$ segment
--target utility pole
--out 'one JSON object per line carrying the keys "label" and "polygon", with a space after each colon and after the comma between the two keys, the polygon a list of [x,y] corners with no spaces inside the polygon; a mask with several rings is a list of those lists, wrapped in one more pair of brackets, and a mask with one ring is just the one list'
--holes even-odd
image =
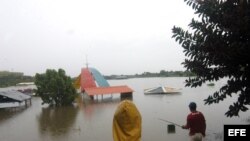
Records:
{"label": "utility pole", "polygon": [[88,68],[88,64],[87,55],[86,56],[86,68]]}

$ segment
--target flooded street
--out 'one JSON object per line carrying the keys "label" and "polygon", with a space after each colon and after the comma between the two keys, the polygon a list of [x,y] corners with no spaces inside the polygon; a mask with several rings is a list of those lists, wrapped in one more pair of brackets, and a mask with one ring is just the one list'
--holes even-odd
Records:
{"label": "flooded street", "polygon": [[[223,124],[249,124],[249,120],[250,116],[249,111],[246,113],[240,113],[240,117],[227,118],[224,114],[227,110],[229,105],[237,99],[235,97],[226,99],[219,104],[205,105],[203,101],[206,98],[226,82],[227,81],[220,81],[215,83],[215,86],[211,87],[204,85],[203,87],[195,88],[188,88],[184,87],[184,82],[185,78],[177,77],[171,77],[167,78],[144,78],[117,80],[112,80],[108,82],[112,85],[127,85],[134,90],[133,97],[133,101],[142,115],[142,141],[166,141],[188,141],[188,130],[184,130],[177,126],[175,128],[175,133],[167,133],[167,123],[159,120],[158,118],[165,119],[181,125],[185,124],[187,115],[189,111],[188,105],[190,101],[195,101],[197,104],[197,110],[203,112],[206,119],[207,127],[207,135],[205,139],[208,141],[223,140]],[[41,105],[42,100],[38,97],[32,97],[32,105],[25,110],[11,111],[0,110],[0,141],[84,141],[112,141],[112,121],[115,110],[120,101],[119,95],[114,94],[112,99],[110,95],[105,96],[103,100],[99,97],[92,101],[86,101],[78,102],[73,106],[55,108],[49,107],[46,105]],[[181,88],[182,93],[171,95],[143,95],[143,89],[157,86],[167,86]]]}

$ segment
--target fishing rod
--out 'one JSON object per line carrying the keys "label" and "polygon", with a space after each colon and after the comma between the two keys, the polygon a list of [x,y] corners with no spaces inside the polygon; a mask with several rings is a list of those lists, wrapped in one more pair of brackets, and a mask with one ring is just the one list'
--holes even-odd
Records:
{"label": "fishing rod", "polygon": [[182,127],[181,125],[175,123],[164,119],[158,118],[158,120],[159,120],[173,124],[177,126]]}
{"label": "fishing rod", "polygon": [[[163,119],[159,118],[157,119],[165,122],[170,123],[177,126],[182,128],[182,126],[173,122]],[[214,130],[207,129],[205,129],[211,133],[216,134],[220,134],[213,131]],[[209,133],[206,134],[209,135]]]}

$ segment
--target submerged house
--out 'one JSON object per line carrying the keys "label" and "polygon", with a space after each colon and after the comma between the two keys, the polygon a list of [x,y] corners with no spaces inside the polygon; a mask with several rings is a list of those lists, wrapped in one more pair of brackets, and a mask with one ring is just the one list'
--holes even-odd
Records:
{"label": "submerged house", "polygon": [[31,105],[31,96],[27,95],[15,90],[0,90],[0,108],[9,108],[13,107],[28,106],[28,104]]}
{"label": "submerged house", "polygon": [[163,86],[158,86],[160,87],[156,87],[145,89],[144,90],[144,94],[175,94],[180,93],[180,89],[175,88],[171,87]]}
{"label": "submerged house", "polygon": [[126,85],[114,86],[110,86],[106,79],[103,76],[98,70],[94,68],[90,68],[86,67],[87,68],[82,68],[81,73],[77,79],[76,83],[75,84],[76,88],[80,88],[81,92],[87,94],[90,98],[94,99],[94,96],[97,96],[97,99],[100,94],[103,98],[103,95],[112,94],[120,94],[121,99],[130,98],[130,100],[133,96],[132,97],[133,90],[127,86]]}

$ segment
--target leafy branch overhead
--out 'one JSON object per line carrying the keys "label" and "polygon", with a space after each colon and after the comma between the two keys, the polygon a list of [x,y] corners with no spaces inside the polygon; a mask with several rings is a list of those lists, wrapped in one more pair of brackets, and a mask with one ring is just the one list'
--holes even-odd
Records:
{"label": "leafy branch overhead", "polygon": [[197,20],[193,18],[189,24],[190,30],[186,31],[179,27],[174,26],[172,30],[174,39],[183,47],[186,58],[183,63],[184,66],[187,70],[196,74],[196,76],[186,80],[186,86],[193,87],[201,86],[204,83],[208,81],[216,81],[223,78],[228,79],[227,83],[212,95],[208,96],[208,98],[204,100],[206,104],[218,103],[222,101],[233,94],[238,96],[238,100],[231,104],[228,111],[225,114],[230,117],[234,116],[238,116],[240,111],[244,112],[248,110],[247,105],[250,105],[250,71],[248,57],[250,53],[250,0],[183,0],[190,6],[191,6],[198,18]]}

